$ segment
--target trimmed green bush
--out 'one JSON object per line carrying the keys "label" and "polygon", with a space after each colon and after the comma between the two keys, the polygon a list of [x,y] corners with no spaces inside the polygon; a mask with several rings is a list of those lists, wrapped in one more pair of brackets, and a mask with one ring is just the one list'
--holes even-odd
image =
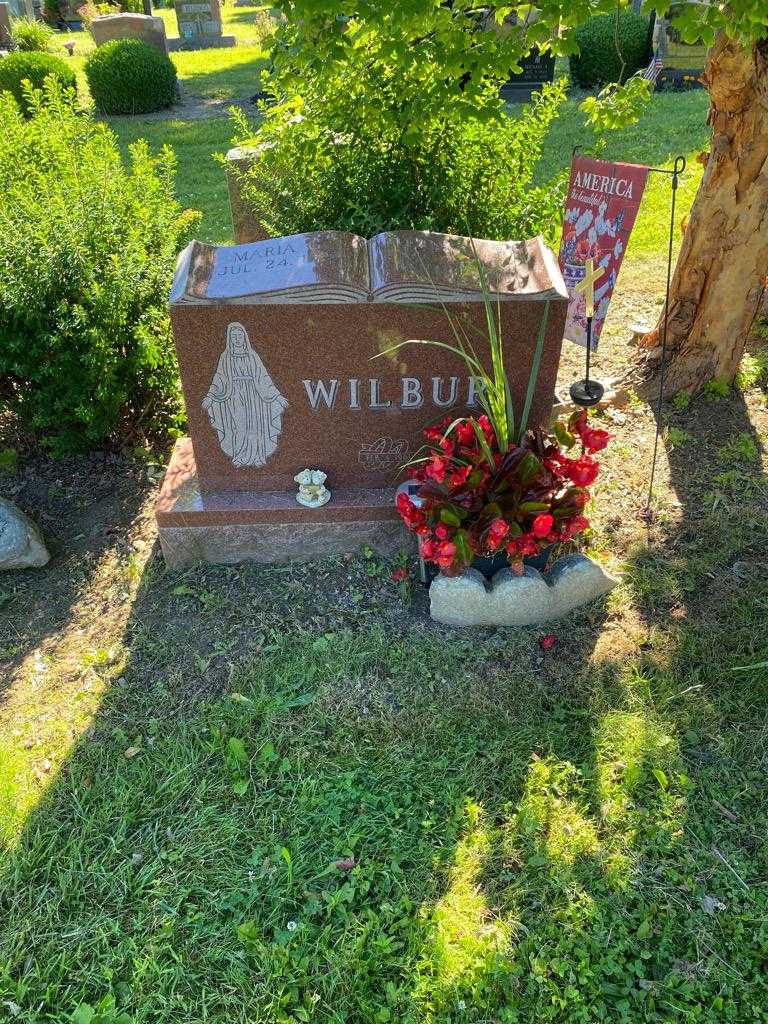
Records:
{"label": "trimmed green bush", "polygon": [[542,185],[533,186],[534,172],[549,130],[565,98],[564,80],[544,86],[528,105],[516,107],[514,118],[503,112],[485,119],[467,117],[463,122],[444,125],[423,122],[405,147],[398,127],[358,120],[343,133],[341,115],[335,123],[333,103],[325,100],[303,106],[304,118],[267,118],[256,135],[242,111],[234,112],[235,145],[265,144],[259,158],[239,177],[242,197],[252,213],[272,235],[283,235],[315,230],[343,230],[370,236],[382,231],[410,228],[489,238],[525,238],[541,233],[554,245],[559,235],[566,178],[561,176]]}
{"label": "trimmed green bush", "polygon": [[29,107],[23,83],[28,79],[34,89],[41,89],[47,77],[51,76],[58,82],[62,89],[76,88],[76,78],[75,73],[65,60],[49,53],[39,52],[14,52],[0,59],[0,93],[9,92],[25,113]]}
{"label": "trimmed green bush", "polygon": [[84,448],[141,428],[146,433],[177,423],[180,412],[178,376],[167,311],[167,300],[178,251],[185,243],[199,215],[181,209],[174,195],[175,159],[167,147],[154,157],[143,140],[130,146],[127,164],[123,163],[117,138],[108,126],[74,110],[55,83],[48,83],[45,97],[33,93],[27,120],[7,94],[0,94],[0,197],[0,416],[8,408],[31,434],[55,452]]}
{"label": "trimmed green bush", "polygon": [[601,87],[611,82],[624,81],[648,64],[652,53],[651,46],[650,18],[629,10],[621,10],[618,15],[614,14],[593,17],[585,22],[576,30],[575,36],[580,52],[570,57],[570,72],[577,84],[583,88]]}
{"label": "trimmed green bush", "polygon": [[150,45],[138,39],[123,39],[112,41],[96,49],[87,60],[85,70],[91,93],[97,107],[106,114],[131,114],[151,112],[170,106],[176,97],[176,69],[169,57]]}

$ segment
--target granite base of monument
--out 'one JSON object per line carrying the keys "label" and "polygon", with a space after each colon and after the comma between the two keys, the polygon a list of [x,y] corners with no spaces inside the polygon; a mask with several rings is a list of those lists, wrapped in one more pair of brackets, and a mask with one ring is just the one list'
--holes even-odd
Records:
{"label": "granite base of monument", "polygon": [[394,488],[335,488],[330,502],[316,509],[303,507],[296,502],[295,491],[201,491],[191,441],[183,437],[177,442],[160,492],[156,512],[160,545],[169,567],[181,567],[199,562],[230,564],[246,561],[269,563],[308,560],[334,554],[353,552],[366,545],[383,554],[390,554],[413,547],[412,538],[404,529],[394,507]]}
{"label": "granite base of monument", "polygon": [[206,36],[198,35],[192,38],[172,38],[168,40],[168,52],[188,51],[219,48],[230,48],[236,46],[237,41],[235,36]]}

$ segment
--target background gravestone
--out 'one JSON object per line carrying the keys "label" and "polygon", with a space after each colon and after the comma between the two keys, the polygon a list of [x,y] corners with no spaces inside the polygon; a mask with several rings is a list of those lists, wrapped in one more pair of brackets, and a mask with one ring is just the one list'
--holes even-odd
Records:
{"label": "background gravestone", "polygon": [[541,54],[538,50],[534,50],[520,60],[521,72],[511,76],[507,83],[503,85],[500,91],[503,98],[510,102],[525,102],[529,100],[533,91],[540,89],[543,84],[552,82],[554,78],[555,66],[555,57],[550,53]]}
{"label": "background gravestone", "polygon": [[8,3],[4,2],[0,2],[0,48],[6,48],[10,43],[10,32],[11,28],[10,21],[10,8]]}
{"label": "background gravestone", "polygon": [[222,36],[222,21],[219,0],[173,0],[178,23],[179,41],[171,45],[176,49],[196,49],[201,48],[235,46],[235,36]]}
{"label": "background gravestone", "polygon": [[229,198],[235,243],[240,244],[264,240],[270,236],[244,199],[242,193],[240,177],[259,157],[260,147],[235,147],[229,150],[226,155],[227,165],[226,169]]}
{"label": "background gravestone", "polygon": [[125,12],[97,17],[92,22],[91,31],[97,47],[116,39],[135,38],[154,46],[163,53],[167,54],[168,48],[163,18],[141,14]]}

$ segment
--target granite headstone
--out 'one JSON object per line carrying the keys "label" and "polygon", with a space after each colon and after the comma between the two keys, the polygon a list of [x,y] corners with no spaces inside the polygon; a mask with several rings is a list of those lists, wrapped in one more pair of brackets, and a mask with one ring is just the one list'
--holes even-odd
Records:
{"label": "granite headstone", "polygon": [[544,54],[535,49],[520,60],[521,72],[511,75],[509,79],[501,88],[501,96],[509,102],[525,102],[530,99],[532,92],[538,90],[546,83],[550,83],[554,80],[555,64],[555,56],[548,52]]}
{"label": "granite headstone", "polygon": [[11,37],[11,22],[10,7],[7,2],[0,2],[0,49],[4,49],[10,45]]}
{"label": "granite headstone", "polygon": [[[544,423],[551,412],[568,296],[554,256],[540,238],[522,242],[492,242],[426,232],[400,231],[365,239],[341,232],[318,232],[229,247],[216,247],[193,241],[180,256],[171,297],[171,314],[191,437],[179,445],[157,508],[162,542],[173,528],[290,524],[294,530],[308,524],[391,522],[395,515],[393,505],[398,469],[420,448],[422,428],[444,418],[479,412],[478,383],[455,353],[432,345],[400,343],[418,338],[453,345],[457,328],[481,349],[487,321],[474,255],[484,264],[496,299],[515,407],[521,409],[542,317],[548,318],[531,423]],[[301,508],[295,501],[295,475],[307,467],[326,472],[333,499],[320,509]]]}
{"label": "granite headstone", "polygon": [[180,49],[193,49],[235,46],[235,36],[222,36],[222,20],[219,0],[173,0],[178,24],[179,40],[174,47]]}
{"label": "granite headstone", "polygon": [[127,12],[101,16],[94,19],[91,24],[91,32],[97,47],[116,39],[137,38],[155,47],[163,53],[167,53],[168,49],[164,21],[159,17]]}

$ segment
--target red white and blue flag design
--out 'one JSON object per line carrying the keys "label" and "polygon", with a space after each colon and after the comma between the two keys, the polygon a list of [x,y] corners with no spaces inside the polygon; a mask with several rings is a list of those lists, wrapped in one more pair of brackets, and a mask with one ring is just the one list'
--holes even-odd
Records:
{"label": "red white and blue flag design", "polygon": [[592,323],[592,350],[596,349],[621,264],[643,194],[649,169],[645,166],[602,161],[588,156],[575,155],[571,167],[559,260],[570,298],[564,337],[586,347],[585,295],[575,289],[584,278],[586,261],[592,258],[595,268],[602,267],[604,271],[595,285],[595,312]]}

